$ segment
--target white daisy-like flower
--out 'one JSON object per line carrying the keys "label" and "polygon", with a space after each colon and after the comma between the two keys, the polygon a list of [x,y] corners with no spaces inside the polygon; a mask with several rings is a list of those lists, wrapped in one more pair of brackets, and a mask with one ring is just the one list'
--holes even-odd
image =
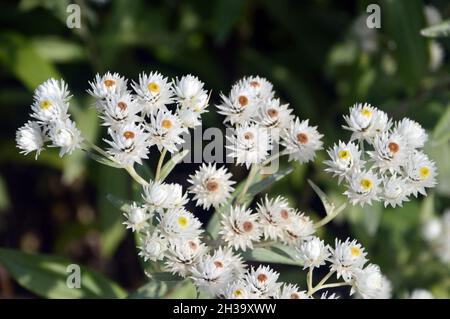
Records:
{"label": "white daisy-like flower", "polygon": [[235,278],[241,278],[245,274],[246,270],[246,265],[240,255],[233,252],[232,248],[226,247],[220,247],[214,251],[213,258],[222,261],[228,269],[228,271],[233,272]]}
{"label": "white daisy-like flower", "polygon": [[304,263],[304,269],[308,268],[312,268],[319,267],[325,264],[325,261],[330,257],[329,246],[325,245],[324,241],[319,238],[314,236],[300,244],[300,245],[297,249],[299,259]]}
{"label": "white daisy-like flower", "polygon": [[200,125],[201,125],[201,114],[194,111],[188,108],[178,108],[176,112],[182,126],[189,129],[190,128],[194,128]]}
{"label": "white daisy-like flower", "polygon": [[67,113],[69,104],[68,103],[71,97],[67,84],[62,80],[58,81],[52,78],[39,85],[35,90],[33,99],[34,101],[31,107],[33,112],[31,116],[44,123],[49,123],[57,121],[63,121],[69,117]]}
{"label": "white daisy-like flower", "polygon": [[254,116],[257,111],[258,107],[258,100],[257,100],[254,92],[248,87],[244,85],[240,82],[234,84],[230,92],[229,97],[221,93],[222,104],[216,105],[219,114],[225,115],[224,123],[228,122],[232,125],[241,125],[247,122]]}
{"label": "white daisy-like flower", "polygon": [[261,202],[257,204],[257,211],[259,215],[259,221],[261,226],[264,239],[273,240],[281,239],[283,236],[284,228],[291,222],[290,218],[292,213],[292,209],[289,206],[288,200],[278,195],[275,199],[270,199],[267,195]]}
{"label": "white daisy-like flower", "polygon": [[183,193],[182,185],[181,185],[177,183],[172,183],[170,184],[165,184],[167,196],[163,204],[163,208],[172,209],[180,208],[184,206],[188,201],[188,197],[186,193]]}
{"label": "white daisy-like flower", "polygon": [[363,269],[355,269],[353,274],[354,278],[353,285],[351,290],[351,294],[356,292],[364,299],[384,299],[389,296],[386,292],[390,289],[386,286],[390,284],[389,283],[382,274],[378,265],[370,264]]}
{"label": "white daisy-like flower", "polygon": [[371,205],[372,201],[379,199],[380,187],[379,188],[380,182],[378,176],[371,171],[363,171],[352,174],[349,180],[349,189],[343,193],[345,194],[353,205],[359,204],[363,207],[366,203]]}
{"label": "white daisy-like flower", "polygon": [[169,247],[167,255],[166,253],[167,260],[165,264],[169,272],[185,277],[190,274],[190,270],[201,258],[207,250],[206,246],[197,238],[187,240],[179,238],[169,240]]}
{"label": "white daisy-like flower", "polygon": [[437,174],[436,167],[434,161],[430,160],[427,155],[420,151],[414,151],[409,157],[405,166],[405,171],[407,178],[407,180],[410,186],[411,192],[416,198],[419,193],[426,196],[426,192],[425,188],[430,188],[436,186],[436,178]]}
{"label": "white daisy-like flower", "polygon": [[307,240],[309,238],[314,234],[316,230],[313,222],[310,218],[303,213],[296,211],[292,211],[290,215],[290,221],[283,229],[283,235],[281,241],[286,244],[293,247],[298,247],[303,240]]}
{"label": "white daisy-like flower", "polygon": [[143,187],[143,192],[142,197],[146,203],[150,211],[156,210],[159,211],[167,206],[165,205],[168,195],[168,187],[164,184],[157,181],[150,181],[149,184]]}
{"label": "white daisy-like flower", "polygon": [[391,123],[386,113],[374,107],[367,103],[363,104],[359,103],[350,108],[350,116],[343,116],[348,126],[343,126],[344,128],[353,132],[352,135],[351,140],[365,140],[370,143],[372,143],[372,139],[377,135],[390,129]]}
{"label": "white daisy-like flower", "polygon": [[144,130],[142,126],[134,123],[127,123],[114,128],[108,128],[108,133],[113,140],[105,140],[111,147],[106,151],[113,156],[115,161],[123,166],[130,166],[135,163],[142,164],[142,159],[148,159],[149,146],[148,145],[148,135]]}
{"label": "white daisy-like flower", "polygon": [[89,94],[97,99],[102,100],[111,97],[115,95],[122,95],[126,92],[127,88],[127,80],[123,77],[116,73],[112,73],[108,72],[100,77],[100,74],[96,74],[94,81],[89,82],[91,89],[87,91]]}
{"label": "white daisy-like flower", "polygon": [[160,223],[159,225],[163,234],[170,239],[177,238],[181,238],[186,240],[193,239],[199,236],[202,232],[201,226],[202,226],[201,222],[190,212],[183,208],[178,208],[176,209],[170,209],[165,212],[160,218]]}
{"label": "white daisy-like flower", "polygon": [[282,139],[280,143],[285,147],[285,151],[289,154],[289,161],[295,160],[301,163],[306,163],[314,159],[316,151],[322,149],[323,142],[320,140],[324,135],[319,134],[316,127],[309,126],[309,120],[300,121],[297,117],[296,120],[291,123],[289,128],[284,130],[281,135]]}
{"label": "white daisy-like flower", "polygon": [[211,206],[216,207],[226,203],[234,189],[232,186],[235,182],[230,180],[231,175],[224,166],[218,169],[217,170],[216,164],[209,163],[208,165],[204,164],[196,171],[194,175],[190,175],[188,181],[193,185],[189,187],[190,193],[194,194],[194,200],[196,200],[196,206],[201,206],[205,209],[209,209]]}
{"label": "white daisy-like flower", "polygon": [[67,120],[55,122],[50,126],[48,134],[51,141],[52,142],[51,147],[59,147],[60,149],[59,156],[61,157],[66,154],[70,154],[76,149],[80,148],[83,140],[81,136],[81,132],[77,128],[75,123],[69,119],[65,119]]}
{"label": "white daisy-like flower", "polygon": [[408,184],[404,178],[394,175],[390,177],[385,177],[383,180],[383,185],[380,197],[384,202],[384,206],[386,207],[390,205],[395,208],[397,206],[402,207],[402,203],[405,201],[409,201],[408,197],[411,192],[410,188]]}
{"label": "white daisy-like flower", "polygon": [[300,288],[296,285],[288,283],[284,283],[279,289],[277,294],[276,294],[274,298],[277,299],[311,299],[311,297],[307,295],[307,291],[300,291]]}
{"label": "white daisy-like flower", "polygon": [[273,86],[267,79],[257,76],[250,76],[244,78],[239,82],[241,86],[247,87],[251,91],[252,95],[256,96],[260,101],[265,101],[273,98],[274,95]]}
{"label": "white daisy-like flower", "polygon": [[21,153],[26,155],[32,152],[36,152],[35,159],[37,159],[40,153],[44,149],[44,145],[47,138],[44,129],[36,122],[32,121],[28,121],[25,125],[18,129],[16,133],[16,143]]}
{"label": "white daisy-like flower", "polygon": [[340,184],[344,178],[348,178],[351,174],[360,170],[364,164],[364,162],[361,158],[361,152],[356,144],[352,142],[344,143],[339,141],[338,145],[335,144],[332,149],[328,150],[327,152],[331,160],[327,160],[323,162],[329,167],[324,170],[338,177],[338,183]]}
{"label": "white daisy-like flower", "polygon": [[328,259],[332,264],[330,267],[331,271],[335,271],[338,279],[341,277],[348,283],[353,277],[355,269],[361,269],[367,261],[366,256],[367,254],[361,244],[360,244],[355,240],[351,241],[348,238],[344,243],[340,240],[336,239],[334,249],[330,247],[331,255]]}
{"label": "white daisy-like flower", "polygon": [[132,86],[138,97],[138,100],[141,106],[143,115],[151,115],[156,111],[161,109],[163,110],[167,110],[167,105],[171,104],[174,101],[172,87],[172,83],[168,82],[168,78],[157,72],[151,72],[150,74],[142,73],[139,76],[139,83],[133,81]]}
{"label": "white daisy-like flower", "polygon": [[133,232],[137,231],[138,232],[142,230],[148,226],[148,220],[151,219],[152,215],[148,213],[147,208],[139,205],[134,202],[133,202],[130,208],[129,212],[124,213],[126,220],[123,224],[125,224],[127,229],[130,228]]}
{"label": "white daisy-like flower", "polygon": [[230,144],[225,147],[230,150],[229,157],[236,158],[236,163],[241,165],[245,164],[248,169],[253,164],[262,163],[267,158],[272,146],[272,142],[267,129],[259,126],[259,125],[246,122],[243,125],[236,128],[233,135],[226,137]]}
{"label": "white daisy-like flower", "polygon": [[379,168],[382,172],[389,171],[392,173],[400,170],[400,167],[404,165],[406,161],[412,150],[407,144],[402,135],[395,133],[391,134],[384,132],[376,136],[373,143],[374,151],[367,152],[371,157],[374,162],[374,167]]}
{"label": "white daisy-like flower", "polygon": [[178,104],[181,108],[187,108],[192,110],[200,114],[206,111],[206,109],[208,102],[208,94],[204,87],[204,83],[194,76],[189,74],[180,78],[175,81],[173,89],[175,94],[175,99]]}
{"label": "white daisy-like flower", "polygon": [[186,130],[181,124],[179,118],[170,111],[159,110],[150,116],[150,124],[146,126],[150,135],[149,140],[150,145],[157,145],[159,152],[164,148],[168,150],[171,154],[177,151],[177,145],[182,144],[184,141],[180,135]]}
{"label": "white daisy-like flower", "polygon": [[165,255],[168,250],[169,241],[157,230],[152,233],[147,233],[143,239],[141,244],[139,248],[140,249],[139,256],[143,258],[145,262],[149,260],[152,261],[156,261],[164,259]]}
{"label": "white daisy-like flower", "polygon": [[284,129],[288,129],[291,123],[294,119],[294,115],[291,115],[292,109],[288,109],[288,104],[281,105],[279,99],[272,99],[262,104],[253,119],[261,126],[267,128],[274,138],[278,138],[278,134]]}
{"label": "white daisy-like flower", "polygon": [[233,282],[228,284],[225,289],[223,289],[219,295],[221,297],[225,299],[250,299],[252,296],[250,291],[246,282],[242,280],[237,280]]}
{"label": "white daisy-like flower", "polygon": [[256,214],[252,214],[250,209],[247,209],[243,206],[237,206],[235,207],[231,207],[229,212],[223,214],[221,222],[222,228],[219,233],[227,244],[235,249],[240,249],[244,251],[248,248],[253,249],[253,242],[259,241],[261,234],[260,226],[257,221],[258,215]]}
{"label": "white daisy-like flower", "polygon": [[248,287],[251,294],[252,298],[260,298],[262,299],[275,297],[277,293],[281,284],[277,282],[279,275],[280,274],[276,272],[269,267],[260,265],[257,269],[252,267],[249,272],[245,275],[244,280]]}
{"label": "white daisy-like flower", "polygon": [[434,297],[431,293],[431,292],[425,289],[414,289],[408,297],[407,299],[434,299]]}
{"label": "white daisy-like flower", "polygon": [[428,136],[426,132],[420,124],[414,121],[407,118],[403,118],[400,122],[396,123],[394,130],[394,133],[401,135],[406,142],[409,147],[414,148],[422,148],[427,140],[428,140]]}
{"label": "white daisy-like flower", "polygon": [[120,126],[131,123],[140,122],[142,119],[136,114],[140,111],[137,103],[133,96],[127,92],[121,95],[114,95],[103,100],[98,104],[101,105],[101,115],[100,117],[103,119],[103,125],[110,126],[114,129],[116,129]]}

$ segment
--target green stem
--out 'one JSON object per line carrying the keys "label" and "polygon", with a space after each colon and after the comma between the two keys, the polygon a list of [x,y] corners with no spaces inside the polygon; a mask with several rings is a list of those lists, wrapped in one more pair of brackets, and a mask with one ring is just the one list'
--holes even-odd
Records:
{"label": "green stem", "polygon": [[124,168],[126,169],[126,170],[133,179],[140,184],[144,186],[148,186],[150,184],[140,176],[135,170],[133,166],[128,166]]}
{"label": "green stem", "polygon": [[338,283],[333,283],[324,285],[320,287],[316,290],[314,291],[316,291],[329,288],[334,288],[344,286],[348,286],[352,284],[345,282],[340,282]]}
{"label": "green stem", "polygon": [[315,222],[315,227],[316,229],[321,227],[329,223],[330,222],[345,209],[346,205],[345,203],[344,205],[343,205],[336,209],[330,214],[325,217],[316,223]]}
{"label": "green stem", "polygon": [[245,198],[245,196],[256,175],[259,170],[259,166],[257,164],[253,164],[251,167],[249,174],[244,185],[243,189],[238,198],[237,202],[238,204],[242,204],[242,203]]}
{"label": "green stem", "polygon": [[307,283],[308,291],[308,295],[310,295],[314,292],[311,291],[313,290],[312,283],[313,271],[313,267],[310,267],[307,274]]}
{"label": "green stem", "polygon": [[157,166],[157,168],[155,176],[155,180],[158,181],[160,180],[161,170],[167,150],[165,147],[161,153]]}

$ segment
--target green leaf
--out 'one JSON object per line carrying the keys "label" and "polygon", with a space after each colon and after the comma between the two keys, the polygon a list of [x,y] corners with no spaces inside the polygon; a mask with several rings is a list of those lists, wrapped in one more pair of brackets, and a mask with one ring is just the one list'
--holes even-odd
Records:
{"label": "green leaf", "polygon": [[189,153],[189,150],[186,150],[173,156],[171,158],[162,168],[161,170],[160,179],[162,181],[166,180],[165,179],[179,162],[181,162],[185,156]]}
{"label": "green leaf", "polygon": [[434,38],[439,37],[446,37],[450,36],[450,20],[446,20],[446,21],[440,23],[423,29],[420,32],[422,36]]}
{"label": "green leaf", "polygon": [[280,180],[291,173],[293,170],[292,166],[288,168],[283,170],[274,174],[273,174],[266,178],[264,178],[260,181],[256,183],[255,183],[249,188],[248,195],[252,198],[269,187],[276,182]]}
{"label": "green leaf", "polygon": [[233,29],[238,23],[241,18],[242,18],[244,9],[245,9],[246,1],[238,0],[217,0],[213,16],[214,26],[215,31],[216,35],[216,42],[222,43],[226,40],[228,36]]}
{"label": "green leaf", "polygon": [[74,42],[68,41],[64,39],[57,37],[52,37],[38,37],[32,39],[33,44],[36,49],[37,53],[45,59],[52,62],[57,63],[63,63],[86,59],[86,55],[84,50],[82,46]]}
{"label": "green leaf", "polygon": [[447,108],[445,112],[441,117],[439,121],[433,131],[432,138],[432,142],[433,146],[438,146],[444,143],[447,143],[450,139],[450,106],[447,106]]}
{"label": "green leaf", "polygon": [[194,285],[190,279],[186,279],[182,281],[173,281],[173,282],[153,280],[148,283],[140,288],[136,291],[128,296],[129,299],[157,299],[161,298],[170,299],[192,299],[196,298],[197,294],[196,289]]}
{"label": "green leaf", "polygon": [[120,211],[128,213],[131,211],[131,206],[133,202],[134,201],[126,200],[122,199],[115,196],[111,194],[107,194],[106,197],[110,203],[111,202],[116,208],[118,208]]}
{"label": "green leaf", "polygon": [[259,247],[255,248],[252,250],[247,251],[242,254],[245,260],[261,262],[267,263],[282,264],[289,265],[302,266],[302,262],[295,258],[295,251],[287,246],[279,245],[278,244],[273,246],[265,248]]}
{"label": "green leaf", "polygon": [[51,256],[30,254],[10,249],[0,248],[0,262],[7,270],[14,279],[22,286],[39,296],[49,298],[122,298],[126,296],[126,292],[117,284],[102,275],[91,270],[86,267],[80,267],[81,272],[80,288],[69,288],[66,282],[71,272],[67,272],[67,267],[73,263],[62,258]]}
{"label": "green leaf", "polygon": [[106,158],[90,151],[87,151],[86,153],[88,157],[103,165],[115,168],[117,168],[121,169],[122,167],[121,165]]}
{"label": "green leaf", "polygon": [[8,191],[7,186],[3,177],[0,174],[0,212],[9,208],[11,204]]}

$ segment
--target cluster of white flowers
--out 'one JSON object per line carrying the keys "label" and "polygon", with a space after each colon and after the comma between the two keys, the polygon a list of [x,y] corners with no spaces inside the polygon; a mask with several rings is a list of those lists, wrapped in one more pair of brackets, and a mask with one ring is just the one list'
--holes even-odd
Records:
{"label": "cluster of white flowers", "polygon": [[[346,143],[340,141],[328,150],[329,160],[324,162],[327,166],[326,171],[337,177],[340,184],[344,180],[347,188],[344,193],[352,204],[369,205],[374,201],[383,201],[386,208],[389,204],[393,207],[402,206],[403,201],[408,201],[410,196],[426,195],[426,189],[436,185],[436,165],[422,150],[428,138],[427,134],[420,124],[407,118],[395,123],[389,118],[386,113],[366,103],[367,104],[358,104],[350,108],[350,114],[344,117],[347,125],[343,127],[352,132],[350,141]],[[371,150],[367,150],[366,146],[370,146]]]}
{"label": "cluster of white flowers", "polygon": [[34,93],[31,116],[35,119],[29,121],[17,131],[16,136],[17,146],[24,155],[35,151],[36,159],[45,147],[45,142],[51,141],[50,147],[56,147],[60,148],[59,155],[71,154],[73,150],[81,147],[82,140],[81,135],[75,124],[70,118],[68,111],[71,97],[67,84],[62,80],[50,79],[38,86]]}
{"label": "cluster of white flowers", "polygon": [[230,156],[236,159],[236,163],[249,167],[253,164],[263,164],[269,157],[274,148],[280,144],[285,148],[279,155],[289,155],[289,161],[294,160],[304,163],[314,160],[316,151],[322,149],[322,135],[318,133],[317,127],[310,126],[308,120],[301,121],[292,115],[292,111],[287,104],[281,104],[280,99],[274,97],[273,85],[265,79],[260,77],[246,77],[234,83],[228,96],[221,94],[222,103],[217,105],[218,113],[225,115],[224,123],[229,123],[234,127],[233,134],[227,137],[229,143],[227,147],[230,151]]}
{"label": "cluster of white flowers", "polygon": [[429,243],[434,253],[441,261],[445,263],[450,264],[450,209],[447,209],[444,213],[440,218],[433,218],[429,220],[423,225],[422,234],[423,238]]}

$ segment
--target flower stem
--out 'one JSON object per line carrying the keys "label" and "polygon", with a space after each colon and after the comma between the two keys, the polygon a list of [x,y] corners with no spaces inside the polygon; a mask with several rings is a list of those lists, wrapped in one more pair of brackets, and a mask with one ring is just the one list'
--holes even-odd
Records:
{"label": "flower stem", "polygon": [[167,152],[167,150],[168,149],[164,148],[161,153],[157,166],[157,168],[155,176],[155,180],[158,181],[160,180],[161,171],[165,156]]}
{"label": "flower stem", "polygon": [[242,191],[238,198],[237,203],[242,204],[242,203],[245,198],[245,196],[256,175],[259,170],[259,166],[257,164],[253,164],[251,167],[250,171],[245,183]]}
{"label": "flower stem", "polygon": [[337,283],[332,283],[321,286],[319,289],[316,290],[322,289],[333,288],[338,287],[351,285],[350,283],[344,282],[341,282]]}
{"label": "flower stem", "polygon": [[148,186],[150,184],[140,176],[135,170],[133,166],[128,166],[124,168],[126,169],[126,170],[133,179],[140,184],[144,186]]}
{"label": "flower stem", "polygon": [[313,272],[313,267],[310,267],[307,274],[307,283],[308,291],[308,295],[311,295],[313,292],[312,282]]}
{"label": "flower stem", "polygon": [[346,205],[347,204],[344,204],[342,205],[336,209],[335,207],[332,212],[328,215],[316,223],[315,222],[315,227],[316,229],[321,227],[329,223],[330,222],[345,209]]}

